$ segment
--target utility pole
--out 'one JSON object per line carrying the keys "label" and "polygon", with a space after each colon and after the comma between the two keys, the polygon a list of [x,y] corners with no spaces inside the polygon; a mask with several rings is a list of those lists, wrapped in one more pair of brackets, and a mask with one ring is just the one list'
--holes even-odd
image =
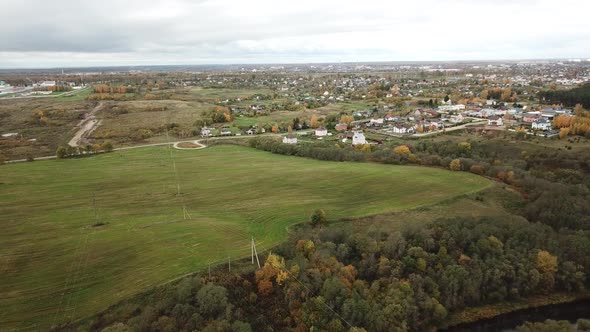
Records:
{"label": "utility pole", "polygon": [[228,272],[231,272],[231,258],[232,257],[228,256]]}
{"label": "utility pole", "polygon": [[97,194],[93,193],[93,204],[94,214],[95,224],[99,223],[98,222],[98,217],[96,205],[96,195]]}
{"label": "utility pole", "polygon": [[252,252],[253,250],[252,265],[254,262],[253,260],[255,255],[257,263],[259,270],[261,267],[259,259],[256,248],[254,239],[252,236]]}

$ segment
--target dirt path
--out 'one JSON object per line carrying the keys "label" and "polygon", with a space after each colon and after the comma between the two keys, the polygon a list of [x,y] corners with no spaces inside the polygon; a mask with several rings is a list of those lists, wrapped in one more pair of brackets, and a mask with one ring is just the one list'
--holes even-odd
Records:
{"label": "dirt path", "polygon": [[98,120],[95,115],[97,112],[103,108],[104,105],[101,101],[86,117],[86,118],[81,121],[77,126],[79,128],[73,138],[69,141],[68,146],[76,147],[82,144],[84,139],[101,124],[102,120]]}

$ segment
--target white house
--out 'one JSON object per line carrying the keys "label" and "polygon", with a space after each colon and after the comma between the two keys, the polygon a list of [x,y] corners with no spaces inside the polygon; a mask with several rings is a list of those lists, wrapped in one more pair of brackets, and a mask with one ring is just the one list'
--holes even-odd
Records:
{"label": "white house", "polygon": [[206,127],[202,127],[201,130],[201,135],[202,137],[206,137],[211,136],[211,129]]}
{"label": "white house", "polygon": [[352,140],[352,145],[356,145],[367,144],[367,142],[364,133],[361,131],[355,131]]}
{"label": "white house", "polygon": [[378,126],[383,125],[384,121],[384,119],[382,118],[379,118],[375,119],[371,119],[370,121],[370,125],[374,126]]}
{"label": "white house", "polygon": [[458,115],[452,115],[449,120],[451,123],[456,124],[463,122],[464,119],[462,115],[460,114]]}
{"label": "white house", "polygon": [[532,122],[532,129],[547,131],[547,130],[551,130],[552,128],[551,122],[547,119],[542,117],[537,120]]}
{"label": "white house", "polygon": [[458,104],[456,105],[443,105],[438,107],[438,112],[443,112],[458,111],[465,110],[466,106],[462,104]]}
{"label": "white house", "polygon": [[323,127],[318,127],[320,128],[315,129],[315,136],[320,137],[326,136],[328,132],[327,133],[327,129]]}
{"label": "white house", "polygon": [[399,125],[394,125],[391,129],[392,132],[394,133],[401,134],[405,134],[414,133],[415,131],[416,130],[412,127],[408,127],[401,125],[397,124]]}
{"label": "white house", "polygon": [[45,81],[40,84],[41,87],[52,87],[56,85],[56,81]]}
{"label": "white house", "polygon": [[497,127],[503,126],[503,118],[498,116],[490,116],[492,117],[488,117],[487,121],[489,126],[499,126]]}
{"label": "white house", "polygon": [[286,136],[284,136],[282,142],[285,144],[297,144],[297,137],[294,135],[290,134]]}

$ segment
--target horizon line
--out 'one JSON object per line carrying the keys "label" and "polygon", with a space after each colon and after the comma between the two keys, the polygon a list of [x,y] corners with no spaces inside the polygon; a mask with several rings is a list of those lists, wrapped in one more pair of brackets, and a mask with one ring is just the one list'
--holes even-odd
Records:
{"label": "horizon line", "polygon": [[159,64],[155,63],[147,64],[117,64],[109,65],[103,64],[99,65],[57,66],[11,67],[0,67],[0,70],[6,71],[11,70],[48,70],[96,68],[106,68],[161,67],[204,66],[249,66],[278,65],[321,65],[344,64],[382,64],[395,63],[400,64],[409,63],[467,63],[490,62],[511,62],[534,61],[560,61],[585,62],[590,62],[590,57],[564,57],[562,58],[524,58],[502,59],[466,59],[444,60],[396,60],[352,61],[337,61],[327,62],[323,61],[313,62],[271,62],[249,63],[212,63],[192,64],[188,63],[180,64]]}

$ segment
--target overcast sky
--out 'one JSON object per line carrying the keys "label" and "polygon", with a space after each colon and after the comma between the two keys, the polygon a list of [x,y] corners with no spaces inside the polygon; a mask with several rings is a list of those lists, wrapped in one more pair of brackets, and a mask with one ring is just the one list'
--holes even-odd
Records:
{"label": "overcast sky", "polygon": [[0,0],[0,68],[68,67],[77,66],[167,64],[292,63],[315,62],[522,59],[545,58],[590,58],[590,0],[390,0],[386,1],[308,0],[98,0]]}

